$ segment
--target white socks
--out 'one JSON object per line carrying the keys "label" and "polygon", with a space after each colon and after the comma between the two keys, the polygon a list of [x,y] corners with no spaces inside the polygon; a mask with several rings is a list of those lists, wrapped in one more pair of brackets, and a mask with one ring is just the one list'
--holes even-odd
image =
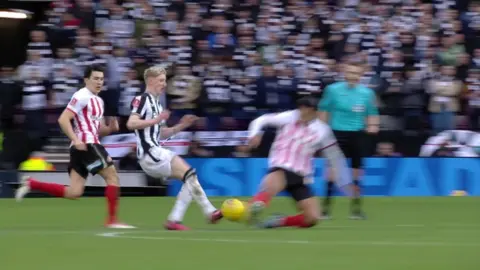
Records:
{"label": "white socks", "polygon": [[195,174],[190,177],[187,178],[184,184],[189,189],[190,193],[193,198],[201,208],[204,213],[205,216],[209,216],[210,214],[216,210],[216,208],[211,204],[199,182],[197,177]]}
{"label": "white socks", "polygon": [[168,221],[181,222],[193,198],[201,208],[205,216],[209,217],[216,209],[211,203],[207,197],[203,189],[200,185],[195,175],[194,177],[189,178],[186,183],[183,184],[181,189],[177,196],[177,199],[173,208],[168,217]]}
{"label": "white socks", "polygon": [[187,189],[185,185],[182,185],[182,187],[177,196],[174,206],[169,215],[168,218],[169,221],[177,222],[181,222],[182,221],[187,210],[192,200],[192,196],[190,195],[190,191]]}

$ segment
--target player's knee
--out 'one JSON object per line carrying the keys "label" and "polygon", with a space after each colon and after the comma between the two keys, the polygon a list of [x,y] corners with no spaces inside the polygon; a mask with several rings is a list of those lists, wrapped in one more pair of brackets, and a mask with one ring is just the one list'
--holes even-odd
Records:
{"label": "player's knee", "polygon": [[183,182],[190,181],[198,181],[197,174],[196,175],[196,170],[194,168],[190,168],[186,170],[186,171],[183,175],[182,180]]}
{"label": "player's knee", "polygon": [[80,198],[83,194],[84,192],[84,188],[82,187],[74,187],[70,186],[66,191],[65,194],[65,198],[72,199],[76,199]]}
{"label": "player's knee", "polygon": [[308,228],[316,225],[320,219],[319,215],[315,214],[305,214],[304,217],[304,227]]}
{"label": "player's knee", "polygon": [[106,177],[106,179],[105,180],[107,185],[115,186],[119,186],[119,178],[117,174],[113,174],[113,175]]}
{"label": "player's knee", "polygon": [[264,183],[261,188],[261,191],[266,193],[270,196],[272,197],[276,196],[277,192],[276,191],[276,187],[272,185],[267,184],[269,183]]}

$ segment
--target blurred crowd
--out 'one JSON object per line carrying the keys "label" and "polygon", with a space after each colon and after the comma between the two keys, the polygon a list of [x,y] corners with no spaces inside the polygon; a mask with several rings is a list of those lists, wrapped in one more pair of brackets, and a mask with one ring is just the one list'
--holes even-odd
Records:
{"label": "blurred crowd", "polygon": [[130,103],[133,97],[143,91],[142,72],[149,65],[164,65],[168,71],[168,85],[163,101],[164,105],[173,111],[173,121],[189,112],[203,117],[196,128],[210,130],[245,129],[252,118],[261,113],[278,111],[293,108],[297,98],[306,95],[320,96],[327,85],[343,79],[342,70],[347,61],[359,61],[365,64],[365,72],[361,82],[375,90],[382,117],[382,129],[414,131],[423,130],[437,132],[460,127],[479,130],[480,100],[480,1],[471,1],[465,8],[453,0],[434,0],[427,3],[420,0],[331,1],[284,0],[280,1],[240,0],[202,0],[194,1],[172,0],[58,0],[53,2],[44,19],[31,33],[27,51],[27,61],[15,70],[3,69],[2,83],[13,78],[23,93],[22,108],[35,123],[41,123],[48,116],[46,111],[59,113],[66,105],[72,95],[82,83],[82,72],[84,67],[93,63],[105,65],[107,79],[102,96],[106,102],[106,115],[128,116]]}

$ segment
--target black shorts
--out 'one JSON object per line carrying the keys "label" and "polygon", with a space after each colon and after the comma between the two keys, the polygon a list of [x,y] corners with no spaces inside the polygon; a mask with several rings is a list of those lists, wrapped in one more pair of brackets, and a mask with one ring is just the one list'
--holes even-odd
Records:
{"label": "black shorts", "polygon": [[334,134],[337,140],[339,146],[347,158],[351,159],[352,168],[358,169],[362,167],[362,159],[364,156],[366,146],[367,148],[366,134],[362,131],[341,131],[333,130]]}
{"label": "black shorts", "polygon": [[70,162],[68,167],[68,171],[70,175],[71,170],[75,170],[79,175],[86,179],[89,173],[93,175],[110,166],[113,165],[113,161],[103,146],[99,144],[87,144],[87,150],[83,151],[79,150],[72,146],[70,149]]}
{"label": "black shorts", "polygon": [[313,193],[308,186],[304,184],[304,177],[291,171],[278,167],[274,167],[269,169],[269,173],[277,171],[283,171],[286,179],[287,185],[285,190],[289,192],[292,198],[296,201],[301,201],[313,197]]}

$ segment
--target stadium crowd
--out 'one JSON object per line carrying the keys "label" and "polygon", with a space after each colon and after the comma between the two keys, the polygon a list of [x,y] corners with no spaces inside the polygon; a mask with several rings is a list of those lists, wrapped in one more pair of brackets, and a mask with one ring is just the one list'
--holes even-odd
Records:
{"label": "stadium crowd", "polygon": [[31,39],[27,49],[27,61],[16,69],[15,75],[7,68],[3,69],[2,82],[13,77],[23,93],[22,107],[29,123],[41,128],[51,113],[59,113],[82,83],[82,72],[84,67],[93,63],[105,65],[107,82],[101,97],[106,101],[106,115],[128,116],[131,99],[142,90],[142,72],[149,65],[164,65],[169,71],[168,87],[163,102],[173,113],[172,121],[176,121],[184,114],[193,112],[203,118],[196,128],[209,130],[244,129],[251,119],[261,113],[293,108],[297,98],[306,95],[320,96],[327,85],[342,79],[342,71],[345,63],[355,61],[364,63],[363,83],[375,90],[382,117],[382,129],[413,131],[423,130],[437,132],[461,126],[476,130],[480,129],[480,2],[474,1],[465,6],[465,1],[433,0],[426,3],[420,0],[328,1],[287,0],[279,1],[245,0],[241,1],[223,0],[183,1],[179,0],[59,0],[53,2],[44,19],[30,34]]}

